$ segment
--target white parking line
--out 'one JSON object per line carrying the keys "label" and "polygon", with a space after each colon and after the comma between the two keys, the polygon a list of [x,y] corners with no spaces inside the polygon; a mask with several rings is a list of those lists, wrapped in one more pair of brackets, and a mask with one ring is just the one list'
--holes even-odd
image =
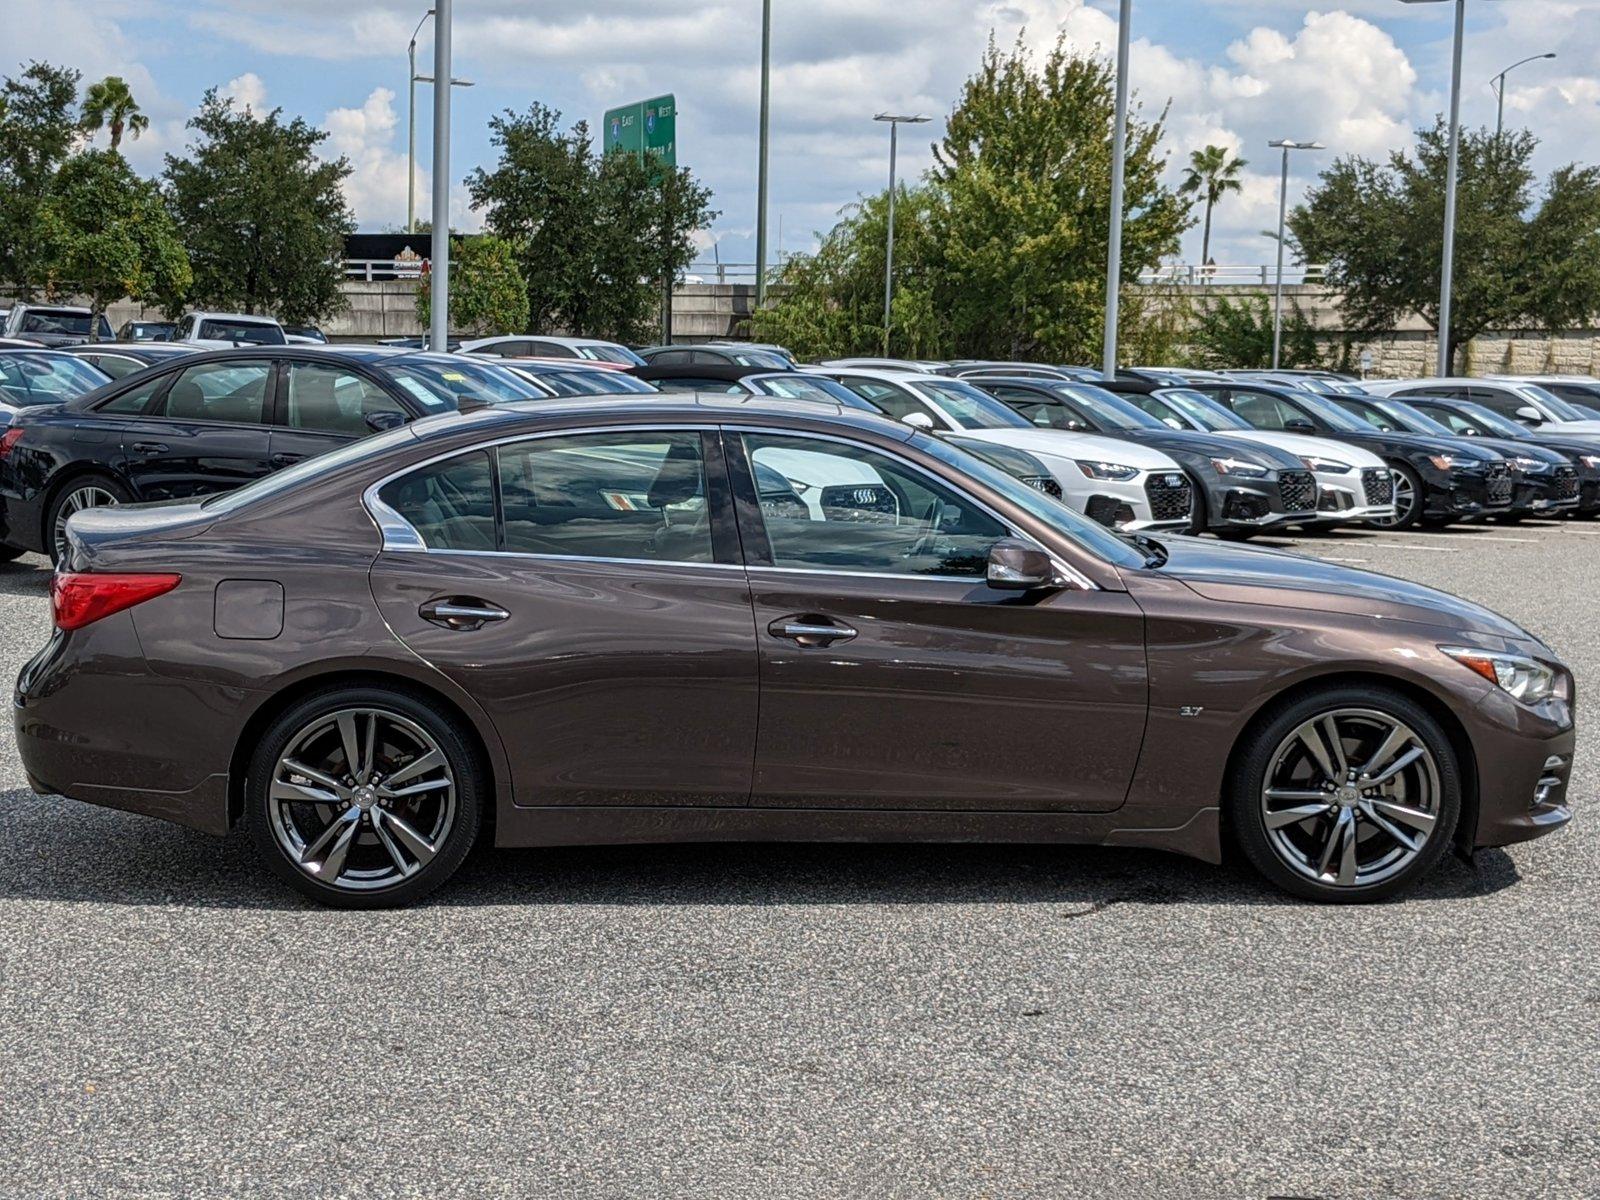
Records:
{"label": "white parking line", "polygon": [[1390,548],[1414,551],[1445,553],[1457,553],[1460,547],[1434,546],[1414,543],[1366,541],[1332,541],[1324,540],[1318,544],[1346,546],[1362,548]]}
{"label": "white parking line", "polygon": [[1323,561],[1345,564],[1364,564],[1370,561],[1368,559],[1358,558],[1339,557],[1328,555],[1317,556]]}

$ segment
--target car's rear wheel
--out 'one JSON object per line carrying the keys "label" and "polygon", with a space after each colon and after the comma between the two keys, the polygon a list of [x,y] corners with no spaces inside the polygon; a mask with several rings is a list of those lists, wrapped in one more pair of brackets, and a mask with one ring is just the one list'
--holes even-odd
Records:
{"label": "car's rear wheel", "polygon": [[58,491],[50,505],[46,525],[49,535],[46,545],[52,562],[57,564],[65,556],[68,546],[66,529],[68,521],[75,513],[89,509],[112,506],[129,502],[132,498],[126,488],[116,480],[104,475],[83,475],[72,479]]}
{"label": "car's rear wheel", "polygon": [[1227,804],[1233,834],[1247,858],[1266,878],[1296,895],[1320,901],[1357,902],[1384,899],[1410,886],[1433,866],[1449,847],[1460,813],[1462,789],[1456,754],[1436,719],[1408,697],[1384,688],[1343,686],[1301,698],[1272,715],[1240,745]]}
{"label": "car's rear wheel", "polygon": [[352,908],[390,907],[413,902],[446,881],[464,859],[477,835],[485,789],[483,769],[458,723],[426,700],[402,691],[374,688],[340,688],[309,696],[277,718],[254,752],[246,779],[247,817],[257,847],[275,871],[301,892],[325,904]]}
{"label": "car's rear wheel", "polygon": [[1425,485],[1414,469],[1402,463],[1389,463],[1393,477],[1395,515],[1391,518],[1374,518],[1371,522],[1374,526],[1390,529],[1404,529],[1414,527],[1421,518],[1425,505]]}

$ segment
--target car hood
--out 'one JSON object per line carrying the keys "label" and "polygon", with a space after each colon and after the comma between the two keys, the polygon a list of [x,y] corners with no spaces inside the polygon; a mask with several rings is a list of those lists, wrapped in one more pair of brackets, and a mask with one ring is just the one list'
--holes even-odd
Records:
{"label": "car hood", "polygon": [[1529,441],[1508,439],[1477,437],[1472,440],[1478,444],[1495,451],[1509,459],[1520,455],[1554,464],[1564,463],[1569,461],[1565,456],[1556,451]]}
{"label": "car hood", "polygon": [[1209,458],[1236,458],[1273,469],[1304,470],[1304,464],[1296,455],[1261,442],[1245,450],[1237,440],[1210,433],[1159,429],[1120,430],[1117,435],[1174,454],[1200,455]]}
{"label": "car hood", "polygon": [[1538,427],[1538,431],[1563,434],[1577,434],[1585,436],[1595,436],[1600,435],[1600,421],[1590,420],[1581,420],[1566,422],[1548,422]]}
{"label": "car hood", "polygon": [[1470,601],[1412,582],[1302,556],[1264,548],[1238,546],[1187,537],[1161,537],[1170,557],[1156,571],[1178,580],[1200,596],[1218,601],[1300,609],[1411,623],[1515,639],[1528,639],[1531,635],[1506,618]]}
{"label": "car hood", "polygon": [[1132,467],[1153,471],[1169,471],[1177,469],[1178,464],[1165,453],[1145,445],[1093,434],[1081,434],[1058,430],[1018,428],[1010,428],[962,430],[962,437],[1014,447],[1045,458],[1089,459],[1116,462]]}
{"label": "car hood", "polygon": [[1371,446],[1382,446],[1394,453],[1417,453],[1451,455],[1464,459],[1481,462],[1501,461],[1503,456],[1481,444],[1478,439],[1438,435],[1379,431],[1371,433],[1359,432],[1353,433],[1337,432],[1329,435],[1329,440]]}
{"label": "car hood", "polygon": [[1385,464],[1379,456],[1364,448],[1348,442],[1336,442],[1331,446],[1332,439],[1299,434],[1262,431],[1228,431],[1217,431],[1215,436],[1235,440],[1245,440],[1276,447],[1297,456],[1331,458],[1346,461],[1356,469],[1383,468]]}

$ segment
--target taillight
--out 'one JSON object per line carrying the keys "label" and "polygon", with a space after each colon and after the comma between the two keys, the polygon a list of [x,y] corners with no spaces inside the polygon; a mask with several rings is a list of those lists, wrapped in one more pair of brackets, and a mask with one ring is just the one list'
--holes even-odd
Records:
{"label": "taillight", "polygon": [[23,437],[24,431],[21,427],[10,427],[0,437],[0,460],[8,457],[13,449]]}
{"label": "taillight", "polygon": [[173,590],[181,581],[181,575],[164,573],[82,573],[56,572],[51,583],[52,614],[56,627],[63,630],[74,630]]}

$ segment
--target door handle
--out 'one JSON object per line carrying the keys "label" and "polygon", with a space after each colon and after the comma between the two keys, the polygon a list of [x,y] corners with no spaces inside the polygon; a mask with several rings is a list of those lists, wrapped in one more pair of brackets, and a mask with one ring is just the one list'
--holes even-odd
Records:
{"label": "door handle", "polygon": [[132,443],[131,448],[136,452],[146,454],[156,454],[168,452],[169,447],[166,443],[140,441]]}
{"label": "door handle", "polygon": [[475,598],[452,597],[424,602],[417,611],[423,619],[453,630],[474,630],[482,627],[485,623],[502,621],[509,618],[509,612],[497,606]]}
{"label": "door handle", "polygon": [[850,626],[824,618],[819,619],[802,616],[790,616],[773,621],[768,627],[769,633],[776,637],[794,641],[803,647],[825,647],[836,641],[848,641],[858,636],[858,631]]}
{"label": "door handle", "polygon": [[303,460],[306,456],[301,454],[287,453],[278,453],[271,456],[270,461],[271,466],[276,469],[288,466]]}

